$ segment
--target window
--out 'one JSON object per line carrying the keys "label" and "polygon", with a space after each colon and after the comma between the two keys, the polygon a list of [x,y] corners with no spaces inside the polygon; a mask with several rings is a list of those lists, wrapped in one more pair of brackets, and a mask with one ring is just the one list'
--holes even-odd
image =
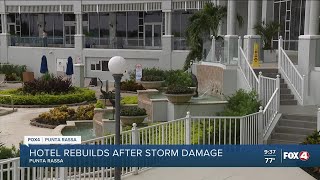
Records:
{"label": "window", "polygon": [[109,61],[106,61],[103,60],[99,61],[91,61],[91,70],[94,71],[109,71],[108,64]]}
{"label": "window", "polygon": [[102,61],[102,71],[109,71],[108,64],[109,61]]}

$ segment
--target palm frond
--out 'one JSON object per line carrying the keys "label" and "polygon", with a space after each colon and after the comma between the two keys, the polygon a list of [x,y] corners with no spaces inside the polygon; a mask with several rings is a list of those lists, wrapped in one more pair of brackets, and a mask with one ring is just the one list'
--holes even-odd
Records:
{"label": "palm frond", "polygon": [[275,22],[273,22],[265,23],[263,22],[256,25],[255,25],[254,29],[256,30],[256,34],[260,35],[262,39],[263,43],[263,49],[268,50],[272,50],[272,44],[273,37],[277,35],[280,29],[280,24]]}

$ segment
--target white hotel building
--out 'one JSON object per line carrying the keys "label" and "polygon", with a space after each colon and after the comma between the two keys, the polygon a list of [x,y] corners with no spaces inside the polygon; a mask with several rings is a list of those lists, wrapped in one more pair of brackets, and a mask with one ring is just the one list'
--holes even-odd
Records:
{"label": "white hotel building", "polygon": [[[182,67],[188,52],[185,40],[184,33],[190,16],[195,12],[201,9],[207,1],[197,0],[107,0],[72,0],[68,1],[56,0],[0,0],[1,28],[1,40],[0,59],[2,63],[23,64],[27,65],[29,71],[33,71],[37,77],[39,74],[41,56],[46,55],[50,72],[57,73],[57,61],[72,56],[74,63],[81,63],[85,65],[84,77],[99,77],[103,79],[112,79],[107,67],[108,61],[112,56],[120,55],[127,59],[129,66],[133,70],[136,64],[141,64],[145,67],[158,67],[166,69],[176,69]],[[320,1],[313,0],[214,0],[210,2],[228,7],[228,16],[223,22],[219,31],[220,35],[225,35],[225,41],[225,45],[237,47],[236,43],[239,35],[244,37],[246,45],[246,38],[251,37],[251,39],[261,41],[255,34],[254,25],[262,21],[275,21],[281,23],[281,30],[276,38],[274,36],[274,44],[276,49],[278,37],[282,36],[284,40],[284,49],[291,52],[293,59],[297,60],[299,70],[308,78],[310,85],[319,83],[311,83],[320,77],[320,54],[319,25]],[[237,24],[237,15],[241,16],[245,22],[241,28]],[[320,89],[320,84],[308,89]],[[43,39],[44,31],[47,35],[47,40]]]}

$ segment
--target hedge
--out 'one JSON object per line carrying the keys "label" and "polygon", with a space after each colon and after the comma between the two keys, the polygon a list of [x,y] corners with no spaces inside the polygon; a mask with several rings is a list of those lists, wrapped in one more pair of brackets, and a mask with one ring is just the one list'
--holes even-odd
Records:
{"label": "hedge", "polygon": [[[75,88],[75,90],[74,91],[67,94],[52,95],[50,94],[41,94],[33,95],[23,94],[20,89],[12,89],[1,91],[0,90],[0,95],[8,95],[12,95],[13,103],[15,105],[58,105],[67,104],[78,103],[88,101],[93,101],[96,99],[95,96],[95,91],[85,88]],[[0,104],[4,104],[11,105],[11,98],[9,97],[2,97],[0,96]]]}

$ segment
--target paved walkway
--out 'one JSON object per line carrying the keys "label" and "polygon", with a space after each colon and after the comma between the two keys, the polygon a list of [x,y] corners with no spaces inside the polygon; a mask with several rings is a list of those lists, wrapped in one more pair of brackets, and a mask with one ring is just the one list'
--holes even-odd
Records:
{"label": "paved walkway", "polygon": [[127,180],[271,180],[314,180],[314,178],[299,168],[153,168],[137,175],[128,176],[122,179]]}
{"label": "paved walkway", "polygon": [[6,143],[4,144],[10,147],[13,143],[13,145],[18,146],[21,141],[23,141],[23,137],[25,136],[32,135],[51,135],[51,134],[53,130],[51,129],[35,127],[30,125],[30,120],[38,116],[40,113],[45,112],[49,110],[48,108],[33,108],[27,109],[29,108],[22,109],[24,108],[19,108],[18,111],[7,115],[1,116],[0,117],[0,142]]}

